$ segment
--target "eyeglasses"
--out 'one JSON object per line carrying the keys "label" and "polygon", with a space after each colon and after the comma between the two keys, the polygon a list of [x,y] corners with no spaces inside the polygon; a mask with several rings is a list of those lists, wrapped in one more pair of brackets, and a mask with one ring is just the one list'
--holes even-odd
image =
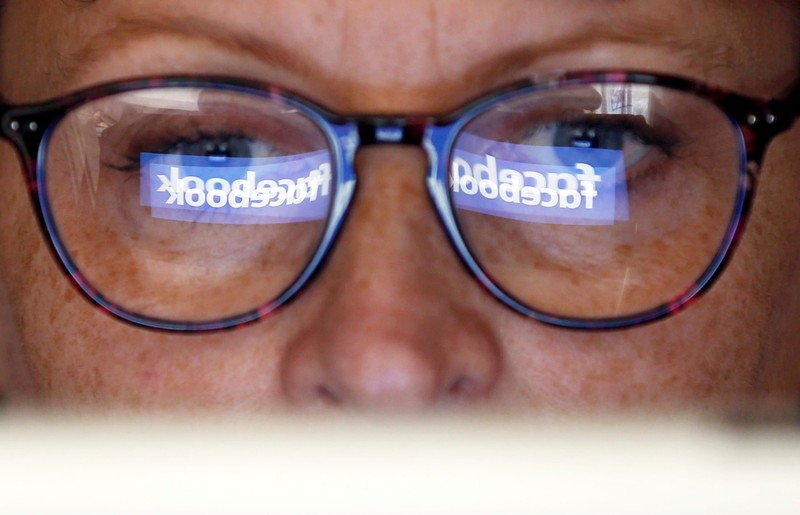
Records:
{"label": "eyeglasses", "polygon": [[320,269],[339,233],[356,189],[355,153],[364,145],[392,143],[422,145],[428,157],[427,187],[435,210],[463,264],[489,292],[512,309],[546,323],[573,328],[618,328],[647,322],[673,313],[703,292],[720,273],[742,230],[756,185],[761,158],[770,140],[792,124],[800,111],[800,85],[782,100],[761,101],[676,77],[640,72],[571,72],[547,79],[521,81],[487,95],[444,117],[341,116],[277,87],[244,80],[181,77],[115,82],[35,105],[0,105],[3,135],[17,147],[37,216],[63,269],[88,299],[125,321],[151,328],[190,331],[226,329],[261,318],[296,297]]}

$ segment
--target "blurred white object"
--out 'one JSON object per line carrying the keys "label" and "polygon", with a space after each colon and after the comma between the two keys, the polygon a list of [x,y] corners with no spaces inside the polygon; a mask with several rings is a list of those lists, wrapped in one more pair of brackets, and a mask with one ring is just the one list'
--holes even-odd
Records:
{"label": "blurred white object", "polygon": [[553,422],[446,419],[424,420],[263,420],[229,423],[143,419],[67,420],[4,416],[0,421],[0,514],[25,513],[138,514],[149,513],[228,514],[503,514],[526,513],[569,514],[800,514],[800,431],[784,428],[763,429],[727,428],[691,422]]}

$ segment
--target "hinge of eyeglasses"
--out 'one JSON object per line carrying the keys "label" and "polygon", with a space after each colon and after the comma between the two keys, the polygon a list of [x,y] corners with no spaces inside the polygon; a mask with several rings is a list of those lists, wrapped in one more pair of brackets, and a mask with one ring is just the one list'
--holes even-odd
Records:
{"label": "hinge of eyeglasses", "polygon": [[797,115],[789,111],[786,107],[784,103],[777,105],[771,103],[769,107],[763,112],[748,114],[745,118],[746,124],[754,128],[756,131],[768,134],[776,135],[790,128],[794,122]]}
{"label": "hinge of eyeglasses", "polygon": [[760,122],[762,122],[768,125],[772,125],[776,122],[776,117],[772,113],[768,113],[761,118],[755,114],[749,114],[746,118],[747,125],[754,126]]}
{"label": "hinge of eyeglasses", "polygon": [[[9,123],[9,127],[11,131],[15,132],[19,132],[23,128],[19,120],[13,119]],[[31,132],[37,132],[39,129],[39,124],[35,121],[30,121],[25,125],[24,130]]]}
{"label": "hinge of eyeglasses", "polygon": [[[0,124],[2,136],[14,142],[20,148],[24,149],[31,156],[35,155],[44,136],[45,130],[50,119],[44,120],[35,113],[29,113],[19,109],[14,110],[23,112],[12,112],[7,109],[0,113]],[[0,111],[4,106],[0,106]]]}

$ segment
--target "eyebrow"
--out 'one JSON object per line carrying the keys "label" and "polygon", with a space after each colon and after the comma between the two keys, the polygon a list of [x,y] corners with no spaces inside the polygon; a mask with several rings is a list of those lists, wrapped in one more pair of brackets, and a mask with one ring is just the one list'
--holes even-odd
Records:
{"label": "eyebrow", "polygon": [[[60,55],[59,68],[64,78],[80,74],[84,69],[90,66],[110,51],[119,50],[129,45],[131,41],[140,40],[150,37],[167,35],[189,39],[200,39],[209,40],[232,52],[250,55],[267,64],[301,74],[315,74],[315,67],[305,60],[303,55],[290,48],[248,33],[234,31],[218,22],[189,14],[181,16],[179,24],[174,18],[168,16],[158,17],[139,16],[131,17],[120,17],[112,28],[92,36],[78,52]],[[94,4],[97,0],[81,0],[87,5]]]}
{"label": "eyebrow", "polygon": [[[570,51],[590,48],[592,44],[603,43],[616,43],[645,44],[650,47],[660,47],[678,55],[688,64],[706,79],[720,71],[729,71],[735,69],[735,65],[730,58],[734,53],[731,48],[731,41],[696,37],[674,36],[669,23],[655,14],[638,13],[634,21],[620,20],[617,13],[624,12],[625,7],[631,4],[631,0],[602,0],[614,14],[607,15],[609,20],[616,19],[618,23],[600,23],[593,25],[590,31],[574,31],[561,37],[540,43],[534,47],[523,45],[502,55],[478,64],[473,72],[474,76],[483,77],[507,76],[516,70],[534,64],[543,56],[564,53]],[[776,3],[783,0],[769,0]]]}
{"label": "eyebrow", "polygon": [[[731,60],[730,40],[717,41],[712,38],[673,36],[669,23],[656,14],[637,10],[635,22],[594,23],[591,31],[572,31],[558,38],[520,45],[501,54],[473,64],[462,74],[477,86],[497,84],[497,77],[511,78],[547,55],[584,48],[596,43],[635,43],[664,48],[679,55],[706,78],[721,70],[728,71],[736,66]],[[63,79],[78,75],[109,52],[124,48],[134,41],[165,35],[193,40],[209,41],[235,54],[246,54],[272,67],[285,70],[300,76],[332,80],[305,55],[289,47],[245,31],[235,31],[220,21],[190,14],[182,14],[178,24],[175,17],[169,15],[157,16],[138,14],[119,17],[114,26],[91,37],[81,49],[73,53],[60,55],[59,68]],[[623,15],[627,7],[636,5],[636,0],[602,0],[612,14],[605,15],[610,19]],[[95,0],[72,0],[80,3],[79,10],[87,9],[99,2]],[[786,6],[785,0],[768,0],[774,4]]]}

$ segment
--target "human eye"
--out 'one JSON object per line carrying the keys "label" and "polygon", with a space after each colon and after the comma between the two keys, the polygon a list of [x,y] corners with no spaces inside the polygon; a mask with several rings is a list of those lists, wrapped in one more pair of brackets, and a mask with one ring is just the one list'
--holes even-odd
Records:
{"label": "human eye", "polygon": [[145,105],[124,101],[124,98],[102,106],[103,110],[91,116],[108,120],[99,129],[99,152],[102,165],[108,169],[120,171],[138,171],[142,154],[151,154],[204,157],[214,160],[223,160],[229,158],[265,158],[294,155],[321,149],[326,146],[318,131],[292,109],[268,102],[239,97],[207,99],[195,109],[152,109]]}
{"label": "human eye", "polygon": [[[148,149],[150,153],[186,156],[206,157],[213,159],[270,157],[285,155],[275,144],[243,133],[241,131],[220,129],[214,131],[193,128],[188,130],[163,133],[151,138],[156,139]],[[116,149],[112,147],[106,148],[108,154],[104,164],[108,168],[120,171],[133,171],[139,168],[139,157],[144,152],[145,148],[136,148],[136,142],[131,142],[128,148]]]}
{"label": "human eye", "polygon": [[[97,146],[89,155],[98,155],[97,164],[106,185],[105,191],[115,196],[120,206],[129,206],[149,226],[159,225],[149,216],[142,216],[141,206],[152,206],[150,196],[160,197],[166,194],[168,207],[192,212],[181,220],[216,225],[225,224],[230,210],[250,215],[253,209],[294,205],[294,195],[299,197],[305,190],[314,201],[327,187],[321,184],[321,170],[330,170],[329,146],[323,130],[301,110],[282,99],[225,90],[181,88],[125,93],[90,103],[84,115],[72,115],[72,119],[86,118],[88,131],[96,133],[96,137],[84,135],[76,141]],[[266,209],[260,216],[278,215],[286,209]]]}
{"label": "human eye", "polygon": [[628,115],[586,114],[578,116],[569,114],[562,119],[545,121],[528,127],[518,138],[519,144],[567,148],[612,150],[622,152],[626,167],[630,169],[650,157],[670,157],[674,155],[682,143],[679,132],[670,127],[651,125],[643,115]]}

